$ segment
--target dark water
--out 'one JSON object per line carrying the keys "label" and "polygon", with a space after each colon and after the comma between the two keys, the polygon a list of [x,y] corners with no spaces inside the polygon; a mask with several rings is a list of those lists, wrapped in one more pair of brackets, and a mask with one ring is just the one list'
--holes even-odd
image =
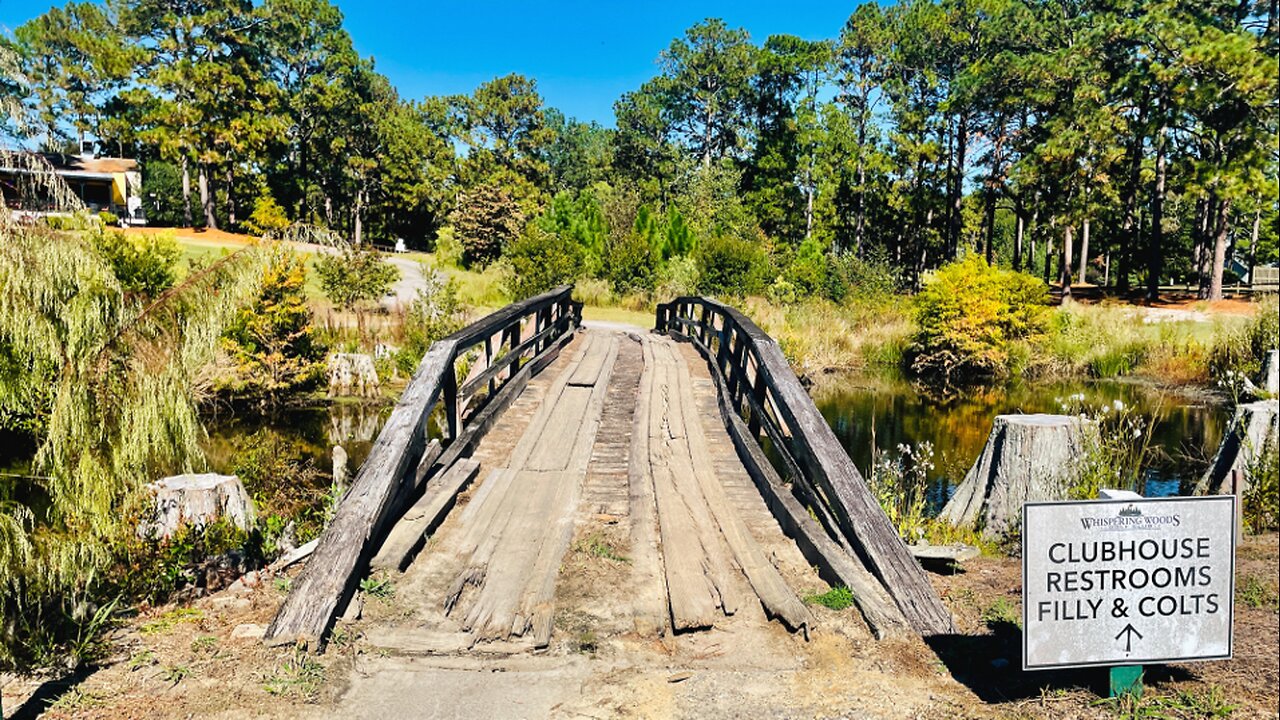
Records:
{"label": "dark water", "polygon": [[995,415],[1013,413],[1062,413],[1059,403],[1077,394],[1083,395],[1085,407],[1094,408],[1119,400],[1136,415],[1151,421],[1151,447],[1144,473],[1145,487],[1139,490],[1149,496],[1177,495],[1187,481],[1198,477],[1207,466],[1231,417],[1228,407],[1204,392],[1168,390],[1137,382],[1117,381],[1083,381],[1039,383],[981,391],[962,397],[939,401],[922,395],[909,382],[890,376],[856,375],[827,380],[813,393],[819,408],[858,467],[865,474],[871,463],[873,447],[896,455],[899,443],[914,447],[925,440],[933,445],[935,467],[929,475],[940,495],[950,495],[946,486],[958,483],[978,457],[990,431]]}
{"label": "dark water", "polygon": [[[900,443],[914,447],[925,441],[933,445],[935,466],[928,476],[935,482],[934,503],[940,503],[978,457],[996,415],[1006,413],[1060,412],[1059,401],[1079,393],[1090,408],[1119,400],[1145,418],[1154,419],[1152,449],[1144,475],[1143,493],[1150,496],[1173,495],[1204,471],[1221,438],[1231,414],[1225,405],[1205,393],[1165,391],[1147,384],[1118,381],[1079,381],[1037,384],[987,390],[943,401],[923,396],[910,383],[893,376],[852,375],[826,379],[814,392],[815,402],[860,470],[865,474],[870,467],[873,447],[880,453],[895,453]],[[303,453],[321,472],[331,472],[333,445],[342,445],[349,455],[349,476],[353,476],[366,457],[392,407],[341,402],[323,406],[287,409],[273,414],[225,413],[205,419],[208,436],[202,444],[212,471],[231,473],[237,452],[254,433],[267,428],[297,442]],[[15,436],[3,436],[0,442],[0,498],[34,503],[21,476],[30,473],[31,441]]]}
{"label": "dark water", "polygon": [[352,477],[369,453],[375,439],[391,409],[390,405],[372,405],[359,403],[339,402],[328,405],[285,409],[269,414],[247,412],[217,415],[205,420],[208,437],[201,443],[213,472],[230,473],[235,465],[235,454],[257,432],[268,429],[296,442],[304,457],[312,461],[316,468],[326,473],[332,470],[332,446],[341,445],[348,455],[348,477]]}

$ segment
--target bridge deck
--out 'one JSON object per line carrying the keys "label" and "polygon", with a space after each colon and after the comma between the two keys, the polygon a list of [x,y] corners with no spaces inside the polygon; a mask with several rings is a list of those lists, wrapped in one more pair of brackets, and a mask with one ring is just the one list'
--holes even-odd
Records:
{"label": "bridge deck", "polygon": [[511,655],[543,648],[581,650],[623,638],[643,642],[685,630],[683,646],[696,653],[705,649],[696,636],[760,637],[747,643],[786,641],[788,630],[804,635],[814,619],[799,597],[826,587],[776,522],[737,455],[717,409],[716,389],[704,359],[690,346],[659,335],[592,329],[579,333],[551,365],[533,378],[471,455],[480,464],[478,475],[396,584],[393,603],[365,603],[365,636],[373,645],[395,653],[415,655]]}

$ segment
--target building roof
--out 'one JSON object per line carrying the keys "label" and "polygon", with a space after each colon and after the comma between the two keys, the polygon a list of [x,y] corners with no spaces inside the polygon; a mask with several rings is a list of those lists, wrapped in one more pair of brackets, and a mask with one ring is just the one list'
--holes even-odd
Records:
{"label": "building roof", "polygon": [[138,170],[138,160],[128,158],[94,157],[90,158],[74,155],[47,153],[43,155],[57,172],[69,171],[80,173],[116,173],[134,171]]}

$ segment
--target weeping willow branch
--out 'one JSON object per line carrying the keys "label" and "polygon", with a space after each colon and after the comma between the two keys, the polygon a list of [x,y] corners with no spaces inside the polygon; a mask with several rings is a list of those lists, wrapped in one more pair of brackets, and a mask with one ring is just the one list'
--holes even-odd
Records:
{"label": "weeping willow branch", "polygon": [[20,506],[0,504],[0,585],[8,601],[34,592],[78,594],[109,559],[112,545],[131,530],[125,524],[144,484],[164,474],[195,469],[204,463],[197,443],[202,432],[192,391],[197,373],[214,359],[218,340],[239,306],[259,294],[265,253],[256,245],[224,258],[142,307],[129,300],[103,257],[89,240],[35,226],[11,224],[0,228],[0,409],[9,414],[38,413],[44,417],[32,474],[48,478],[40,482],[50,501],[47,514],[37,518]]}

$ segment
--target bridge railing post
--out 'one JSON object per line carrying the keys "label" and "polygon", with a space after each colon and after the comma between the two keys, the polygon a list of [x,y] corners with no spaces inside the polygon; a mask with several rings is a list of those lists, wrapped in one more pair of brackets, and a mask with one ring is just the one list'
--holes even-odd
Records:
{"label": "bridge railing post", "polygon": [[455,356],[444,371],[442,380],[441,389],[446,425],[444,429],[448,440],[457,439],[459,427],[459,413],[457,385],[456,358]]}

